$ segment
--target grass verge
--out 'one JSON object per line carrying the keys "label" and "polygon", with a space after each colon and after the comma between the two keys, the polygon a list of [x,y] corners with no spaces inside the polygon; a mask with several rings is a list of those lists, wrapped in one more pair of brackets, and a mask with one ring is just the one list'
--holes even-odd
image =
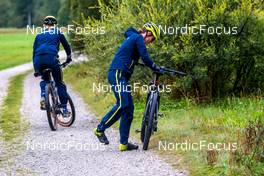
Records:
{"label": "grass verge", "polygon": [[25,73],[11,78],[10,83],[8,89],[8,93],[5,99],[3,104],[2,111],[0,114],[0,129],[2,129],[2,135],[1,135],[5,141],[7,141],[11,140],[21,133],[21,123],[22,125],[20,114],[20,108],[22,100],[23,92],[23,81],[25,77],[28,73]]}
{"label": "grass verge", "polygon": [[8,88],[8,93],[3,103],[3,107],[1,108],[0,119],[0,128],[1,136],[0,134],[1,149],[0,164],[1,168],[5,168],[5,172],[11,173],[18,172],[23,172],[21,171],[10,171],[13,162],[12,158],[20,153],[23,147],[23,138],[26,133],[28,126],[27,122],[23,121],[21,118],[20,109],[22,101],[23,95],[23,85],[25,76],[29,74],[27,73],[21,74],[13,77],[10,81]]}

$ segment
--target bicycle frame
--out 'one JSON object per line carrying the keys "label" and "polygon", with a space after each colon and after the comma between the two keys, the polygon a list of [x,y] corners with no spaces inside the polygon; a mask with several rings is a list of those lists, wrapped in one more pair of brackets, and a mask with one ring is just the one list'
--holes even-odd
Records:
{"label": "bicycle frame", "polygon": [[[46,69],[43,70],[43,74],[46,74],[47,78],[46,82],[47,81],[46,87],[47,85],[48,87],[50,83],[51,86],[53,91],[56,104],[55,106],[55,110],[57,114],[61,112],[56,110],[58,109],[60,105],[58,95],[57,88],[54,80],[52,74],[51,76],[52,69],[48,68]],[[60,67],[63,68],[67,66],[67,63],[62,63],[64,64],[59,64]]]}
{"label": "bicycle frame", "polygon": [[47,78],[49,78],[45,81],[47,81],[46,87],[47,86],[51,85],[53,91],[56,104],[55,106],[55,110],[59,107],[59,103],[58,99],[59,101],[57,89],[55,83],[55,82],[51,74],[52,69],[51,71],[51,69],[46,69],[45,68],[44,73],[47,74]]}

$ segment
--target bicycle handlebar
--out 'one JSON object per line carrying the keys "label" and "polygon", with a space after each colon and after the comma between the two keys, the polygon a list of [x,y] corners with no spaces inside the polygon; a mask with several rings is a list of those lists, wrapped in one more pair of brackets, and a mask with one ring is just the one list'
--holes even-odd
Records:
{"label": "bicycle handlebar", "polygon": [[61,64],[58,65],[63,68],[64,68],[70,63],[64,62]]}
{"label": "bicycle handlebar", "polygon": [[[186,76],[187,74],[183,72],[175,70],[170,69],[163,66],[162,65],[161,70],[165,72],[170,73],[174,76],[178,75],[181,76]],[[135,65],[143,66],[141,67],[146,67],[146,65],[142,63],[138,63]]]}
{"label": "bicycle handlebar", "polygon": [[[69,63],[65,62],[61,64],[58,64],[61,68],[65,68]],[[34,74],[34,78],[35,77],[41,76],[41,73],[37,72],[34,72],[33,76]]]}
{"label": "bicycle handlebar", "polygon": [[162,67],[160,68],[166,72],[172,73],[173,76],[179,75],[180,76],[186,76],[187,74],[183,72],[175,70],[170,69],[163,67],[165,68]]}

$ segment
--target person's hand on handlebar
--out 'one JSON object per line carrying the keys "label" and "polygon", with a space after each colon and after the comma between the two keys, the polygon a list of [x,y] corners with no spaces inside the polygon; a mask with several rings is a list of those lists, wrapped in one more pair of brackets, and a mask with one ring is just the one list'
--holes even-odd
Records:
{"label": "person's hand on handlebar", "polygon": [[155,63],[154,66],[154,71],[160,73],[160,74],[164,74],[164,67],[162,66],[157,66]]}

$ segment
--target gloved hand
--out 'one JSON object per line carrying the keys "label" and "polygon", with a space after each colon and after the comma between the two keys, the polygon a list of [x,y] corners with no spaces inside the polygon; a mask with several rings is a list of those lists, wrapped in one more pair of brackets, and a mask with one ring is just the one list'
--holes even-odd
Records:
{"label": "gloved hand", "polygon": [[40,76],[40,73],[39,72],[35,72],[34,75],[34,77],[36,77]]}
{"label": "gloved hand", "polygon": [[68,64],[72,61],[71,55],[68,55],[66,61],[67,65]]}
{"label": "gloved hand", "polygon": [[158,67],[155,63],[153,66],[155,72],[158,72],[162,74],[164,73],[163,67],[159,66]]}

